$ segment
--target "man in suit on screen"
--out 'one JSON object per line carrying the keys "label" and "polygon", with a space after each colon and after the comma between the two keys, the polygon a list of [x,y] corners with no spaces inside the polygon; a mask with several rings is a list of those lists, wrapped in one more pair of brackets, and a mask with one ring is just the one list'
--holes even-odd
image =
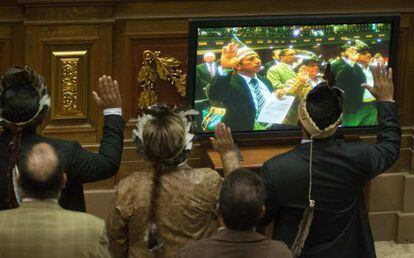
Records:
{"label": "man in suit on screen", "polygon": [[266,126],[259,124],[256,120],[267,100],[273,93],[273,89],[269,80],[257,74],[261,68],[261,60],[258,54],[254,51],[246,46],[242,47],[238,47],[235,43],[231,43],[223,48],[221,60],[221,67],[224,69],[232,68],[234,70],[225,75],[216,76],[212,81],[207,88],[207,95],[211,102],[222,106],[227,110],[222,121],[236,131],[246,131],[262,129]]}

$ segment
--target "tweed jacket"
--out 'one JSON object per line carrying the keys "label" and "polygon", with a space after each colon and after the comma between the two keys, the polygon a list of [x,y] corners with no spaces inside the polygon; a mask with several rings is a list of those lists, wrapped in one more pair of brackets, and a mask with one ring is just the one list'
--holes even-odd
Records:
{"label": "tweed jacket", "polygon": [[136,172],[121,181],[117,188],[114,205],[109,217],[108,232],[110,248],[114,257],[137,257],[141,258],[158,257],[176,257],[181,249],[190,240],[196,240],[206,238],[213,234],[218,226],[215,211],[219,190],[222,180],[217,172],[209,168],[193,169],[186,164],[171,171],[166,172],[161,178],[160,194],[158,199],[157,222],[161,237],[165,242],[164,248],[154,254],[147,249],[147,243],[143,241],[147,229],[151,195],[153,174],[152,170]]}
{"label": "tweed jacket", "polygon": [[266,237],[252,230],[246,231],[237,231],[223,228],[219,230],[217,234],[207,239],[202,240],[190,243],[182,250],[180,258],[251,258],[255,257],[266,258],[292,258],[290,251],[284,242],[277,241],[266,239]]}
{"label": "tweed jacket", "polygon": [[0,211],[0,258],[59,258],[110,257],[104,221],[89,214],[64,210],[58,205],[56,201],[51,200],[49,201],[41,201],[23,202],[19,208],[2,211]]}
{"label": "tweed jacket", "polygon": [[[378,102],[378,109],[379,130],[376,144],[370,144],[361,141],[348,143],[338,142],[331,138],[314,140],[313,145],[312,172],[312,198],[315,202],[314,218],[301,257],[312,258],[325,258],[376,257],[374,245],[363,196],[363,187],[370,180],[392,166],[394,162],[398,159],[401,135],[401,131],[397,118],[397,109],[395,103],[387,102]],[[267,224],[274,219],[274,227],[273,238],[284,242],[289,246],[293,244],[304,209],[308,207],[309,171],[309,165],[310,143],[303,143],[287,153],[274,157],[264,164],[260,173],[263,179],[267,191],[266,210],[263,223]]]}
{"label": "tweed jacket", "polygon": [[[117,115],[104,115],[104,121],[103,134],[98,153],[93,153],[83,149],[78,142],[51,138],[42,136],[33,131],[23,131],[22,138],[22,148],[40,142],[46,142],[54,146],[57,151],[61,154],[61,160],[67,177],[67,181],[65,187],[62,191],[59,202],[62,207],[69,210],[82,211],[86,211],[83,189],[83,183],[86,183],[106,179],[116,174],[119,168],[123,146],[123,134],[124,122],[121,116]],[[0,136],[0,210],[7,209],[5,198],[7,194],[7,177],[6,175],[9,164],[9,144],[11,137],[9,132],[5,131]]]}

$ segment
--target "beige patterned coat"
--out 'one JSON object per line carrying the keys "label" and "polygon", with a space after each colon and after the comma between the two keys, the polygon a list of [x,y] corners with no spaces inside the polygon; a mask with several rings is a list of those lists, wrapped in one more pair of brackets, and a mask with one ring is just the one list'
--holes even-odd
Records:
{"label": "beige patterned coat", "polygon": [[161,236],[165,242],[163,249],[155,255],[147,249],[147,244],[143,239],[147,228],[150,204],[150,195],[152,187],[152,171],[135,172],[120,182],[116,194],[114,206],[110,215],[108,233],[112,254],[116,257],[137,257],[141,258],[154,257],[176,257],[182,248],[191,240],[196,240],[208,237],[214,233],[218,227],[215,212],[219,189],[222,181],[220,175],[214,170],[208,168],[194,169],[185,165],[163,175],[161,179],[161,185],[158,209],[157,210],[158,226]]}

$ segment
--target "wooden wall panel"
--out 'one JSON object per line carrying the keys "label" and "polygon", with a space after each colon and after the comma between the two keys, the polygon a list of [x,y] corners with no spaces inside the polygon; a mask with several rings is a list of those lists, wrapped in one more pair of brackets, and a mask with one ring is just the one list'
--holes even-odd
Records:
{"label": "wooden wall panel", "polygon": [[[42,130],[43,134],[78,140],[82,142],[95,142],[99,139],[102,115],[92,98],[91,92],[97,88],[97,79],[103,74],[110,74],[112,57],[112,43],[111,39],[112,31],[112,25],[27,25],[26,30],[26,60],[44,76],[52,97],[52,112],[47,124]],[[72,83],[76,83],[76,109],[71,111],[63,105],[63,97],[70,88]],[[62,60],[76,60],[77,67],[71,73],[63,68]]]}

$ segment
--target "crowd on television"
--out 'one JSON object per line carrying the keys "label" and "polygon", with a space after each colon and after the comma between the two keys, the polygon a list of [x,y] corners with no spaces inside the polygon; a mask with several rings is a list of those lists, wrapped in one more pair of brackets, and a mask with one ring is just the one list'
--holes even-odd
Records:
{"label": "crowd on television", "polygon": [[[342,55],[331,62],[322,77],[320,59],[314,58],[304,59],[296,69],[292,66],[297,60],[297,49],[283,49],[273,52],[273,60],[263,68],[259,55],[248,47],[231,43],[223,48],[220,64],[216,64],[214,53],[205,53],[204,60],[212,65],[207,70],[211,77],[202,92],[209,100],[224,103],[226,110],[222,120],[214,126],[214,136],[210,137],[211,146],[219,155],[223,165],[222,172],[208,167],[194,168],[187,163],[193,146],[195,125],[199,112],[159,103],[146,108],[138,118],[132,136],[137,152],[148,161],[149,167],[132,173],[118,182],[109,217],[106,222],[86,212],[83,184],[111,178],[119,172],[123,148],[125,123],[122,117],[121,85],[109,75],[100,77],[92,97],[102,110],[104,126],[98,152],[91,152],[83,148],[78,142],[47,137],[38,133],[49,113],[52,101],[43,77],[30,67],[12,67],[2,76],[0,99],[0,121],[3,129],[0,138],[0,257],[205,257],[319,257],[376,257],[374,244],[364,202],[363,187],[371,179],[390,168],[398,158],[401,134],[394,97],[392,70],[379,60],[373,62],[362,46],[351,44],[344,45]],[[249,130],[267,126],[256,122],[256,117],[270,94],[276,94],[279,98],[289,94],[295,96],[295,108],[285,119],[301,128],[303,137],[301,143],[288,152],[274,157],[264,163],[260,170],[254,172],[242,166],[233,140],[232,129]],[[338,141],[332,137],[342,123],[360,123],[363,115],[359,106],[354,114],[347,103],[347,93],[353,91],[361,93],[361,104],[367,95],[374,100],[371,104],[377,111],[374,118],[380,126],[375,145],[360,141],[349,143]],[[359,72],[366,68],[372,76],[368,81],[368,72]]]}
{"label": "crowd on television", "polygon": [[[263,64],[259,54],[247,46],[241,46],[236,43],[230,43],[224,47],[220,58],[217,62],[214,51],[207,51],[203,56],[204,62],[196,66],[195,107],[202,113],[202,117],[199,121],[204,131],[212,130],[217,122],[223,121],[235,130],[245,131],[254,130],[263,130],[277,128],[288,128],[297,124],[297,108],[299,101],[305,97],[310,90],[323,81],[324,70],[328,66],[329,71],[335,79],[335,85],[345,92],[344,101],[344,112],[342,126],[348,127],[363,126],[372,126],[377,124],[377,110],[374,103],[374,98],[369,91],[359,85],[364,84],[375,86],[371,69],[377,66],[388,66],[388,57],[383,57],[381,53],[373,54],[369,46],[361,40],[349,40],[339,47],[337,57],[327,59],[323,54],[301,49],[289,48],[273,48],[271,60]],[[272,95],[276,95],[280,100],[285,96],[294,96],[295,99],[284,119],[278,125],[266,124],[257,121],[259,114]],[[228,74],[234,73],[238,69],[250,69],[258,82],[258,90],[250,84],[248,77],[243,77],[246,71],[238,72],[244,80],[237,82],[233,79],[230,83]],[[234,63],[242,57],[237,54],[256,54],[255,67],[241,67],[233,69]],[[234,91],[228,92],[231,87],[222,86],[237,83],[245,86],[251,94],[238,94]],[[221,109],[222,115],[214,116],[214,112]],[[246,119],[240,119],[241,115],[247,115]],[[238,111],[243,110],[242,105],[246,112],[242,114]],[[243,87],[237,87],[241,93]]]}

